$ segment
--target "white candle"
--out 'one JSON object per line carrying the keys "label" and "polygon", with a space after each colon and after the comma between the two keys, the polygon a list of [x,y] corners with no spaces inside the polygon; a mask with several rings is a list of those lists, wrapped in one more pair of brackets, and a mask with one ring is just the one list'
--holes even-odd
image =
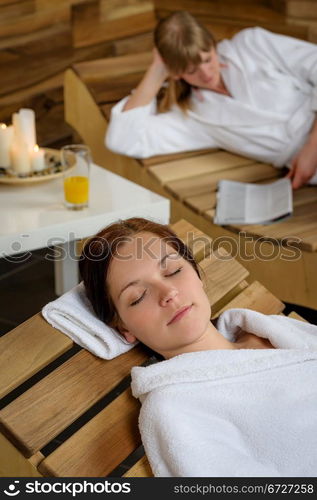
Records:
{"label": "white candle", "polygon": [[39,148],[39,145],[35,145],[32,152],[31,153],[31,162],[32,170],[36,172],[42,171],[42,170],[46,168],[45,159],[45,153],[44,149]]}
{"label": "white candle", "polygon": [[10,150],[13,139],[13,131],[14,133],[13,126],[8,127],[4,124],[0,124],[0,167],[2,167],[6,168],[10,167],[11,162],[10,157]]}
{"label": "white candle", "polygon": [[29,149],[29,151],[33,151],[34,146],[36,145],[36,137],[35,116],[35,112],[31,109],[23,108],[19,110],[19,122],[23,138],[27,145]]}
{"label": "white candle", "polygon": [[23,142],[24,141],[23,132],[21,124],[20,117],[19,113],[14,113],[12,116],[12,120],[14,131],[14,141],[21,142]]}
{"label": "white candle", "polygon": [[21,142],[14,141],[12,145],[10,153],[11,153],[11,164],[13,172],[19,175],[29,175],[31,171],[31,165],[29,153],[27,145],[25,142]]}

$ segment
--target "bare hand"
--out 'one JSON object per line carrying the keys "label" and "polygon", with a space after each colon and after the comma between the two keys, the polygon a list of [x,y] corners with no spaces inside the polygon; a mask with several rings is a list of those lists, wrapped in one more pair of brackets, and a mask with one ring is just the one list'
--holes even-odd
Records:
{"label": "bare hand", "polygon": [[312,146],[310,143],[306,143],[293,159],[290,171],[286,177],[292,179],[292,185],[293,189],[297,189],[307,183],[315,173],[317,169],[317,150],[316,146]]}

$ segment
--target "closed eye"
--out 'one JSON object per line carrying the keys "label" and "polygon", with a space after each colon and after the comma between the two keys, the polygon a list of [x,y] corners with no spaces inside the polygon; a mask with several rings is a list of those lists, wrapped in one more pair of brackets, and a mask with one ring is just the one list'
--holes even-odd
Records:
{"label": "closed eye", "polygon": [[172,273],[168,275],[167,276],[167,277],[172,276],[178,273],[182,270],[182,267],[179,268],[175,271]]}
{"label": "closed eye", "polygon": [[[146,289],[141,296],[129,305],[134,306],[136,305],[142,301],[146,294]],[[174,271],[174,272],[167,275],[166,276],[166,277],[170,277],[175,275],[180,272],[181,272],[182,268],[182,267],[179,268]]]}
{"label": "closed eye", "polygon": [[136,305],[143,300],[144,297],[146,293],[146,289],[141,296],[141,297],[136,300],[129,305],[134,306]]}

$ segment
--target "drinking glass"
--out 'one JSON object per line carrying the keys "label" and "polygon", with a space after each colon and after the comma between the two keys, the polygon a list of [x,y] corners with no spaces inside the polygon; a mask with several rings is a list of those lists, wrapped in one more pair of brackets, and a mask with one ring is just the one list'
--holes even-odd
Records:
{"label": "drinking glass", "polygon": [[63,169],[63,181],[65,206],[71,210],[80,210],[88,207],[89,199],[89,181],[91,158],[91,153],[88,146],[81,144],[72,144],[61,147],[61,161]]}

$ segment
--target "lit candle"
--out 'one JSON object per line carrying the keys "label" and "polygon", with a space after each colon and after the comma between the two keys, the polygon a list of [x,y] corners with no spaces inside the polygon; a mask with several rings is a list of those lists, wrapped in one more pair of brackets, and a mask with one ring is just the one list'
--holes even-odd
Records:
{"label": "lit candle", "polygon": [[42,170],[46,168],[45,161],[45,153],[44,149],[39,148],[39,145],[35,145],[32,152],[31,153],[31,162],[32,170],[36,172],[42,171]]}
{"label": "lit candle", "polygon": [[13,126],[11,126],[7,127],[3,122],[0,126],[0,167],[6,168],[10,167],[10,150],[13,139],[13,131],[14,133]]}
{"label": "lit candle", "polygon": [[30,157],[27,144],[25,142],[21,142],[14,141],[10,150],[11,156],[11,166],[14,173],[18,175],[25,176],[29,175],[31,171],[31,166]]}

